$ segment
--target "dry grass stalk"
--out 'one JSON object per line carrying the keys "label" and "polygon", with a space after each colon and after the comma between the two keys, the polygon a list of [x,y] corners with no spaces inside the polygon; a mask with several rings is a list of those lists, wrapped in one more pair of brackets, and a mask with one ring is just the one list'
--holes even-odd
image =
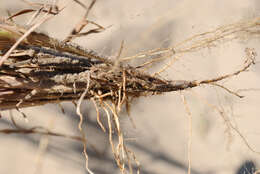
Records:
{"label": "dry grass stalk", "polygon": [[187,173],[190,174],[191,174],[191,155],[192,139],[192,114],[188,105],[186,97],[185,98],[184,94],[181,93],[181,97],[184,105],[185,107],[186,112],[188,117],[188,125],[189,129],[188,138],[188,148],[187,146],[188,152],[188,156],[187,154],[188,160],[188,169]]}

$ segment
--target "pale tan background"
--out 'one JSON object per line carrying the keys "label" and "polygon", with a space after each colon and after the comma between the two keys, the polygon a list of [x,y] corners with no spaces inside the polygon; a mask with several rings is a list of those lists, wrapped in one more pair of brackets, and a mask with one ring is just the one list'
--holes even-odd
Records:
{"label": "pale tan background", "polygon": [[[211,30],[219,26],[235,22],[239,20],[252,18],[260,15],[260,3],[256,0],[231,0],[227,1],[221,0],[184,0],[180,1],[174,0],[126,0],[122,1],[116,0],[98,0],[90,15],[90,19],[104,26],[112,26],[102,33],[75,40],[81,45],[98,51],[109,56],[115,56],[120,46],[121,41],[125,40],[125,49],[122,56],[134,54],[138,51],[161,47],[168,47],[195,34]],[[241,99],[237,98],[220,89],[205,86],[184,92],[192,113],[192,149],[191,154],[192,174],[229,174],[236,173],[241,164],[246,160],[252,160],[259,166],[260,155],[251,152],[234,131],[230,139],[222,117],[200,100],[193,92],[208,100],[211,104],[224,107],[230,117],[250,143],[256,150],[260,151],[260,142],[259,109],[260,95],[259,91],[241,93],[247,97]],[[133,102],[131,114],[136,124],[136,130],[132,126],[127,117],[123,115],[121,120],[125,136],[129,138],[129,146],[136,154],[142,166],[141,173],[150,174],[187,173],[188,156],[188,137],[189,131],[187,116],[179,92],[139,99]],[[0,174],[37,173],[46,173],[65,174],[69,173],[78,174],[87,173],[84,169],[84,158],[82,154],[82,146],[76,142],[53,137],[45,138],[38,135],[8,135],[0,134]],[[246,42],[239,41],[224,44],[216,48],[207,49],[185,56],[164,73],[164,77],[168,79],[203,79],[234,71],[243,63],[244,51],[245,47],[253,47],[260,54],[259,38]],[[15,117],[19,123],[29,127],[39,125],[48,127],[54,131],[70,134],[79,134],[77,128],[78,117],[72,104],[64,103],[66,115],[62,113],[57,105],[49,105],[42,107],[29,108],[23,110],[28,116],[28,123],[22,117],[14,111]],[[87,118],[87,136],[90,142],[95,145],[100,154],[96,154],[90,147],[89,151],[90,159],[90,168],[97,174],[119,173],[112,158],[107,135],[104,135],[95,122],[95,111],[92,104],[87,101],[82,108]],[[65,37],[83,14],[84,10],[72,3],[60,15],[43,25],[40,30],[60,39]],[[248,72],[244,73],[225,82],[227,86],[234,90],[245,88],[260,88],[259,64],[257,64]],[[6,15],[6,10],[14,12],[26,6],[18,0],[0,0],[0,15]],[[0,129],[6,128],[11,126],[8,112],[3,112],[0,121]],[[44,144],[48,139],[48,146],[45,153],[39,152],[39,144]]]}

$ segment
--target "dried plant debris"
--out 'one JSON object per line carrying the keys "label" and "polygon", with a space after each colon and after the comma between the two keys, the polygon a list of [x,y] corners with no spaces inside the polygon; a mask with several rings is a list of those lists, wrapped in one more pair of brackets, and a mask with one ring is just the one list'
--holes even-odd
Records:
{"label": "dried plant debris", "polygon": [[[98,98],[107,99],[115,103],[120,103],[125,102],[128,98],[152,95],[195,87],[201,84],[212,83],[222,80],[236,74],[226,75],[212,79],[200,81],[173,81],[165,80],[143,72],[135,68],[128,65],[120,65],[116,64],[105,57],[99,55],[91,50],[87,50],[75,44],[61,42],[46,35],[41,33],[32,32],[12,53],[9,57],[3,64],[0,71],[0,105],[1,109],[11,109],[19,106],[19,108],[57,102],[77,100],[85,89],[88,82],[87,78],[89,73],[89,89],[84,99]],[[16,38],[19,33],[24,33],[26,30],[10,22],[2,22],[0,28],[1,33],[0,37],[1,45],[1,49],[4,53],[15,42]],[[239,72],[246,70],[253,62],[254,52],[248,49],[246,53],[251,55],[247,59],[246,64]],[[14,30],[15,26],[17,34],[14,34],[9,28]]]}
{"label": "dried plant debris", "polygon": [[[167,80],[157,76],[163,71],[171,66],[172,60],[177,57],[185,53],[196,51],[206,47],[216,46],[219,42],[259,35],[259,30],[260,18],[221,27],[213,31],[200,34],[194,36],[181,42],[170,48],[152,50],[129,57],[118,58],[115,62],[108,58],[78,45],[71,43],[71,40],[76,37],[87,35],[89,33],[81,30],[89,23],[96,25],[99,28],[89,31],[91,33],[97,33],[105,28],[93,22],[86,19],[95,1],[89,7],[83,6],[87,11],[84,17],[77,25],[68,37],[63,41],[52,38],[45,34],[35,32],[34,29],[49,18],[43,18],[34,24],[34,28],[27,29],[14,23],[11,19],[22,14],[34,11],[29,9],[18,12],[6,19],[0,17],[0,60],[1,64],[0,71],[0,110],[17,109],[47,104],[48,103],[59,103],[65,101],[78,101],[77,106],[77,113],[80,117],[79,129],[83,136],[76,138],[84,143],[84,154],[86,158],[86,168],[91,174],[87,164],[88,159],[86,151],[86,143],[85,135],[82,129],[83,116],[80,111],[80,107],[82,100],[89,99],[94,103],[97,113],[97,121],[103,131],[106,131],[105,127],[101,122],[99,116],[99,108],[103,109],[106,112],[109,135],[109,139],[116,162],[123,174],[126,169],[124,164],[128,164],[129,171],[132,171],[132,160],[139,164],[134,154],[126,147],[121,129],[118,114],[124,104],[129,111],[129,104],[132,99],[143,96],[156,95],[169,92],[183,90],[200,86],[202,84],[208,84],[217,86],[238,97],[243,97],[238,94],[219,84],[218,82],[239,74],[249,69],[254,64],[256,55],[254,49],[245,48],[246,55],[244,63],[241,68],[229,74],[225,74],[218,77],[201,80],[192,80],[194,81],[180,80],[175,81]],[[163,60],[164,59],[170,59],[169,63],[158,72],[154,74],[145,73],[144,69],[150,67],[154,62]],[[34,17],[42,13],[53,16],[59,13],[60,8],[56,7],[47,9],[42,7],[35,13]],[[128,65],[126,61],[139,58],[152,58],[145,63],[136,67]],[[116,146],[112,138],[112,124],[114,125],[119,140]],[[36,129],[21,129],[21,133],[37,133]],[[46,131],[38,131],[38,133],[45,134],[50,134],[56,136],[66,136]],[[0,132],[5,133],[16,133],[20,131],[5,130]],[[80,4],[79,1],[74,1]]]}

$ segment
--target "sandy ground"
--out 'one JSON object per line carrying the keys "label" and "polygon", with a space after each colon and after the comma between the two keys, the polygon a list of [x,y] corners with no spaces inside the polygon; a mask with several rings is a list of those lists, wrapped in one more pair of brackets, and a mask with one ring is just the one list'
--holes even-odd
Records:
{"label": "sandy ground", "polygon": [[[131,113],[136,125],[136,130],[131,124],[128,118],[123,114],[121,121],[129,146],[135,153],[141,164],[141,173],[150,174],[187,173],[188,163],[188,144],[191,139],[191,165],[193,174],[243,174],[238,170],[245,161],[253,161],[257,168],[259,164],[260,156],[250,150],[236,132],[231,130],[231,134],[220,115],[208,105],[215,105],[223,108],[232,121],[243,134],[253,148],[260,152],[259,127],[259,114],[260,92],[256,91],[244,92],[245,98],[241,99],[227,93],[221,89],[205,86],[183,92],[186,97],[192,116],[192,138],[189,137],[189,120],[179,92],[158,96],[137,99],[133,102]],[[96,21],[104,26],[111,26],[105,32],[76,40],[81,45],[98,51],[109,56],[116,56],[119,49],[121,41],[125,40],[125,49],[122,56],[131,55],[139,51],[161,47],[168,47],[195,34],[211,30],[219,26],[255,17],[260,15],[259,1],[255,0],[231,0],[227,1],[209,0],[199,0],[195,1],[187,0],[180,1],[166,0],[162,1],[156,0],[107,1],[99,0],[90,14],[90,19]],[[65,174],[69,173],[78,174],[87,173],[84,168],[84,158],[82,154],[82,147],[80,143],[62,138],[48,137],[37,135],[10,135],[0,134],[0,173],[16,174],[21,173],[46,173]],[[234,71],[243,61],[245,47],[253,47],[260,53],[259,38],[247,42],[235,41],[213,48],[186,55],[163,74],[166,79],[203,79]],[[78,117],[72,104],[64,102],[65,115],[57,105],[53,105],[24,109],[28,119],[27,123],[15,110],[13,113],[18,123],[27,127],[38,126],[45,126],[54,131],[69,134],[79,134],[77,129]],[[82,109],[87,117],[86,125],[86,132],[90,144],[94,145],[95,149],[89,147],[89,166],[97,174],[119,173],[112,156],[108,140],[108,136],[102,133],[95,120],[95,110],[90,102],[86,101]],[[40,30],[60,39],[64,38],[78,21],[79,17],[84,14],[84,10],[72,3],[63,13],[44,25]],[[245,88],[260,88],[259,64],[256,64],[251,70],[225,82],[228,87],[235,90]],[[6,10],[14,12],[26,6],[18,0],[0,0],[0,15],[6,15]],[[9,117],[10,112],[3,112],[0,121],[0,129],[12,127]],[[250,173],[249,169],[244,173]],[[159,65],[154,70],[158,70]]]}

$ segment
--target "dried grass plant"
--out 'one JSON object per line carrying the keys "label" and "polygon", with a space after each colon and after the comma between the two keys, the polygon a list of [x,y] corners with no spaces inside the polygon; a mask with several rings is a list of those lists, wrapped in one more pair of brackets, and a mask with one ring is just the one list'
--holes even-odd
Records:
{"label": "dried grass plant", "polygon": [[[101,32],[106,29],[95,22],[87,20],[88,15],[95,2],[93,0],[89,7],[87,7],[79,1],[74,1],[87,10],[85,15],[74,28],[70,35],[62,41],[52,38],[45,34],[35,32],[35,29],[62,11],[66,7],[60,7],[54,4],[50,5],[42,4],[29,4],[38,7],[22,10],[0,20],[0,47],[1,53],[0,66],[0,106],[1,110],[17,109],[25,116],[21,109],[25,107],[30,107],[52,103],[59,103],[65,101],[72,101],[76,106],[76,111],[80,118],[78,127],[82,136],[75,136],[65,135],[49,131],[45,128],[41,128],[37,127],[29,129],[23,129],[16,125],[16,129],[8,129],[0,130],[1,133],[22,133],[27,134],[31,133],[44,134],[55,136],[61,136],[81,141],[84,145],[84,152],[86,159],[86,168],[89,173],[93,173],[88,166],[88,156],[86,150],[87,145],[84,131],[82,129],[82,124],[84,117],[80,111],[80,107],[83,100],[91,100],[96,107],[97,115],[97,121],[101,128],[104,132],[109,131],[109,139],[114,158],[118,166],[122,173],[133,173],[132,164],[133,160],[139,165],[134,153],[127,148],[121,128],[120,123],[120,111],[124,105],[129,112],[131,101],[142,96],[158,95],[174,91],[182,91],[191,88],[195,88],[203,85],[213,85],[219,87],[236,96],[242,98],[243,96],[219,84],[219,82],[249,70],[255,62],[256,53],[253,48],[246,48],[244,62],[239,69],[229,74],[224,74],[217,77],[201,80],[186,81],[185,79],[176,81],[163,79],[160,74],[171,66],[173,62],[181,58],[182,55],[218,45],[236,39],[246,39],[258,37],[260,33],[260,18],[256,18],[220,27],[211,31],[195,35],[168,48],[151,50],[140,53],[130,57],[120,57],[120,53],[124,47],[122,45],[118,55],[118,59],[114,61],[90,50],[72,43],[73,38]],[[27,28],[17,25],[14,21],[15,17],[28,13],[32,13],[32,17]],[[164,60],[169,60],[168,64],[155,73],[151,74],[145,72],[145,70],[150,68],[153,64]],[[101,109],[105,111],[107,118],[107,124],[109,129],[107,131],[101,121],[99,113]],[[252,151],[254,151],[240,132],[223,116],[227,125],[236,131]],[[143,59],[149,60],[135,67],[128,65],[128,60]],[[83,27],[91,24],[97,27],[96,28],[83,33]],[[185,97],[182,98],[188,114],[190,114]],[[114,130],[117,135],[118,139],[115,143],[112,138]],[[215,108],[222,115],[222,111]],[[115,130],[112,129],[114,124]]]}

